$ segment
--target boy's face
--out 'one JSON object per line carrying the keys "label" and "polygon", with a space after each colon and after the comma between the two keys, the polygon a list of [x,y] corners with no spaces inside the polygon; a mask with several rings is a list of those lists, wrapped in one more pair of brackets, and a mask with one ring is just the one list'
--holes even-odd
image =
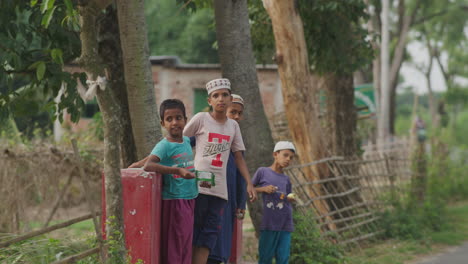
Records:
{"label": "boy's face", "polygon": [[291,150],[279,150],[281,151],[274,152],[273,157],[274,155],[275,162],[283,168],[285,168],[289,166],[291,162],[295,155],[295,153]]}
{"label": "boy's face", "polygon": [[225,112],[231,103],[232,99],[232,97],[229,90],[227,89],[221,89],[214,91],[209,95],[208,100],[208,104],[213,107],[213,111],[220,112]]}
{"label": "boy's face", "polygon": [[164,118],[165,119],[161,120],[161,123],[168,132],[171,137],[174,138],[181,138],[183,134],[183,130],[186,124],[186,119],[183,114],[182,110],[177,108],[172,108],[174,109],[166,109],[164,112]]}
{"label": "boy's face", "polygon": [[244,108],[242,104],[236,103],[231,103],[231,104],[227,109],[227,114],[226,112],[227,117],[234,120],[238,122],[238,123],[243,120],[243,110]]}

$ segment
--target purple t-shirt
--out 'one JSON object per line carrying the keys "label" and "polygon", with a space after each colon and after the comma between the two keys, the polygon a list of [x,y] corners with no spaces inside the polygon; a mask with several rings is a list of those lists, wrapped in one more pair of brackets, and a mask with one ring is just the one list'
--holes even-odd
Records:
{"label": "purple t-shirt", "polygon": [[260,187],[271,185],[276,186],[278,189],[276,193],[268,194],[263,192],[263,216],[260,228],[261,230],[282,231],[288,231],[292,232],[294,228],[292,216],[292,205],[288,202],[286,196],[293,190],[288,176],[278,173],[267,167],[260,167],[256,172],[253,178],[253,186]]}

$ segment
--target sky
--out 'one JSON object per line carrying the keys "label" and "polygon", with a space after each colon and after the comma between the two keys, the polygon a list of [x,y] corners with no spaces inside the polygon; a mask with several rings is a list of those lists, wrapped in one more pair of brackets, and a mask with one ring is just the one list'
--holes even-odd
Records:
{"label": "sky", "polygon": [[[429,63],[429,58],[428,51],[422,43],[418,42],[411,42],[408,46],[408,51],[411,55],[414,62],[404,62],[401,69],[400,73],[403,77],[404,81],[398,88],[401,92],[404,87],[412,86],[415,92],[419,94],[423,94],[427,93],[427,82],[424,74],[417,69],[413,64],[423,65],[426,69]],[[445,91],[446,89],[445,81],[444,81],[442,73],[436,61],[434,61],[433,66],[431,73],[431,77],[432,87],[434,91],[438,92]],[[443,56],[442,59],[443,62]]]}

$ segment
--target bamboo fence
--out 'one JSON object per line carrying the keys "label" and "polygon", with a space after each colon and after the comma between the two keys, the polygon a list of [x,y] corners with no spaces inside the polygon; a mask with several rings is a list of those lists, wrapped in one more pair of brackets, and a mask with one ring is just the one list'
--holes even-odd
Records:
{"label": "bamboo fence", "polygon": [[[307,164],[291,166],[284,172],[290,177],[293,187],[293,192],[297,194],[299,199],[295,209],[305,214],[313,210],[315,217],[310,222],[311,228],[317,225],[320,229],[322,236],[343,245],[358,245],[362,242],[376,237],[384,231],[379,228],[380,212],[391,205],[391,201],[406,199],[410,193],[412,173],[411,168],[410,145],[406,140],[400,140],[392,144],[388,144],[384,152],[372,150],[376,146],[371,146],[365,151],[363,156],[351,159],[345,159],[341,157],[331,157]],[[314,181],[308,181],[304,173],[311,170],[304,168],[314,166],[325,166],[328,170],[328,177],[324,177]],[[321,200],[328,204],[329,212],[321,213],[314,205],[315,200]]]}

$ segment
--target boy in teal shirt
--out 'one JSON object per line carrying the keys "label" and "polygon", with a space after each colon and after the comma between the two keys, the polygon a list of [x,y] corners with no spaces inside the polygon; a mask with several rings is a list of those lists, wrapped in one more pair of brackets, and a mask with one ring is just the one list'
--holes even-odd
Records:
{"label": "boy in teal shirt", "polygon": [[194,173],[193,155],[189,138],[182,135],[183,130],[187,121],[184,104],[180,100],[174,99],[169,99],[162,102],[160,107],[161,123],[168,132],[166,137],[157,144],[146,161],[144,168],[145,171],[151,171],[163,174],[162,215],[162,229],[161,257],[162,263],[171,263],[190,264],[192,256],[192,243],[194,216],[195,199],[198,195],[198,189]]}

